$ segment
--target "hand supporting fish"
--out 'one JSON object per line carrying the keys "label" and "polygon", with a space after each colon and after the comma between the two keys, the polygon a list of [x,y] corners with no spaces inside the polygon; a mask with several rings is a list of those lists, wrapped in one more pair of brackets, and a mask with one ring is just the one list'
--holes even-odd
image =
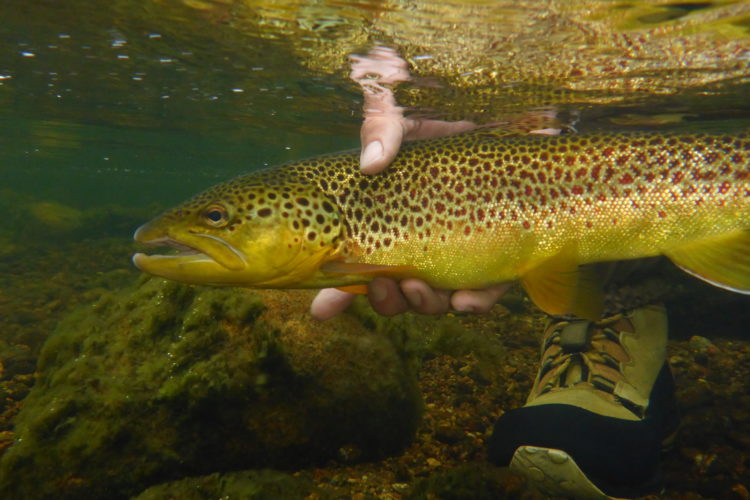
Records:
{"label": "hand supporting fish", "polygon": [[715,285],[742,293],[750,292],[750,140],[747,135],[678,134],[641,133],[544,136],[508,133],[507,129],[487,128],[447,137],[405,144],[391,166],[377,177],[360,173],[357,151],[327,155],[248,174],[212,188],[139,228],[134,237],[144,243],[171,245],[188,251],[178,255],[134,255],[135,265],[152,274],[188,283],[267,288],[294,288],[359,287],[379,277],[422,280],[437,289],[480,289],[519,279],[533,301],[546,312],[596,318],[601,309],[595,283],[582,264],[665,255],[687,271]]}
{"label": "hand supporting fish", "polygon": [[[442,137],[475,129],[479,126],[469,121],[450,122],[438,120],[417,119],[404,116],[404,109],[396,105],[395,96],[387,85],[411,80],[406,61],[390,48],[376,45],[366,56],[350,55],[351,69],[350,78],[361,86],[364,99],[364,120],[361,130],[362,153],[360,157],[361,172],[368,174],[379,174],[395,159],[403,141]],[[487,312],[507,290],[511,284],[494,285],[482,290],[451,291],[434,288],[421,279],[406,279],[399,282],[393,279],[378,277],[369,283],[367,297],[374,310],[385,317],[411,311],[427,314],[439,314],[453,310],[465,312]],[[320,291],[311,304],[311,315],[317,319],[325,320],[337,315],[348,307],[356,295],[334,288],[328,288]]]}
{"label": "hand supporting fish", "polygon": [[[143,243],[170,245],[187,251],[177,255],[134,255],[135,265],[152,274],[188,283],[267,288],[324,288],[365,289],[368,282],[374,303],[381,302],[383,312],[400,312],[405,303],[378,301],[395,290],[395,280],[402,281],[403,298],[427,313],[446,309],[448,294],[436,290],[489,288],[485,299],[501,295],[503,283],[519,279],[533,301],[549,314],[571,314],[594,319],[602,312],[596,283],[583,264],[665,255],[685,270],[719,287],[750,294],[750,137],[746,135],[601,134],[545,137],[506,128],[481,128],[458,135],[404,144],[389,169],[378,175],[365,175],[359,169],[359,154],[348,152],[309,159],[254,173],[220,184],[139,228],[134,237]],[[334,310],[349,298],[334,303]]]}

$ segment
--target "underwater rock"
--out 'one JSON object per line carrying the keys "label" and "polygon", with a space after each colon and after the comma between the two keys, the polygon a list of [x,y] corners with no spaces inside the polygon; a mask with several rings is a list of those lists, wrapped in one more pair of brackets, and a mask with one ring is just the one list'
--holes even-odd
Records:
{"label": "underwater rock", "polygon": [[364,326],[354,315],[344,315],[324,323],[310,321],[307,309],[313,292],[299,291],[280,292],[190,287],[154,279],[142,281],[139,287],[105,295],[94,305],[79,309],[63,320],[43,348],[37,365],[38,379],[16,421],[16,440],[0,461],[0,498],[56,499],[75,498],[127,498],[154,484],[195,475],[260,467],[289,468],[320,463],[337,457],[342,449],[356,451],[363,461],[401,450],[412,438],[422,409],[413,362],[402,350],[394,336]]}
{"label": "underwater rock", "polygon": [[40,201],[31,204],[28,208],[29,212],[33,218],[34,222],[40,225],[48,231],[56,233],[67,233],[81,226],[83,217],[83,212],[72,207],[53,201]]}
{"label": "underwater rock", "polygon": [[259,470],[255,471],[245,471],[223,474],[215,474],[176,481],[155,486],[148,489],[131,500],[203,500],[208,498],[219,499],[239,498],[249,500],[276,499],[306,499],[314,492],[317,498],[326,498],[322,492],[317,491],[309,479],[297,477],[290,474],[272,470]]}
{"label": "underwater rock", "polygon": [[0,258],[12,255],[19,252],[20,248],[14,241],[14,239],[12,235],[8,233],[0,233]]}
{"label": "underwater rock", "polygon": [[438,498],[446,500],[458,500],[470,498],[476,500],[499,500],[503,499],[532,500],[541,500],[541,496],[525,488],[525,480],[520,476],[511,472],[506,468],[496,467],[483,462],[464,464],[449,470],[441,470],[427,477],[416,482],[403,498],[410,500],[428,500],[434,498]]}
{"label": "underwater rock", "polygon": [[81,240],[85,238],[121,237],[130,233],[148,217],[162,208],[155,206],[138,208],[115,206],[93,206],[81,210],[54,200],[36,198],[30,195],[0,188],[0,208],[4,215],[4,223],[0,230],[0,258],[20,253],[28,248]]}

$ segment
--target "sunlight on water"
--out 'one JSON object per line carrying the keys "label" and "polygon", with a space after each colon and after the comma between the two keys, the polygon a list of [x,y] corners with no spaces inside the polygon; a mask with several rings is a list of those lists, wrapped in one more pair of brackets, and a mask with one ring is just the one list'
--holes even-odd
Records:
{"label": "sunlight on water", "polygon": [[[116,192],[113,197],[94,194],[88,202],[112,201],[142,203],[151,195],[172,201],[207,182],[282,161],[356,145],[361,99],[348,77],[347,54],[366,51],[375,41],[396,47],[410,62],[416,81],[398,88],[398,99],[421,114],[487,122],[535,107],[552,105],[583,114],[582,125],[619,113],[643,114],[660,105],[665,112],[692,113],[696,116],[742,115],[746,101],[750,45],[748,8],[742,1],[655,5],[651,2],[502,2],[424,2],[411,7],[399,2],[236,2],[200,1],[139,3],[122,0],[111,2],[12,5],[4,13],[5,36],[0,44],[0,105],[5,110],[2,122],[2,180],[9,185],[61,197],[66,190],[77,200],[96,183]],[[38,186],[40,175],[57,190]],[[162,184],[159,192],[141,187]]]}

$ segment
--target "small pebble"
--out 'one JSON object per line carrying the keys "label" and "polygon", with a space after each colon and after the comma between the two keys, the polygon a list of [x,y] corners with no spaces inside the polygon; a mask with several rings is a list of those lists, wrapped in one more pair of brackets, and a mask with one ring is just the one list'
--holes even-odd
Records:
{"label": "small pebble", "polygon": [[694,335],[690,338],[689,343],[690,347],[701,352],[713,353],[718,352],[718,348],[714,345],[712,341],[705,337]]}

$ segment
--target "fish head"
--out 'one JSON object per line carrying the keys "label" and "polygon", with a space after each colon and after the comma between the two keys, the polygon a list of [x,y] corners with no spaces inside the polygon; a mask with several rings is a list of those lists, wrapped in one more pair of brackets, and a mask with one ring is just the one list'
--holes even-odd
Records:
{"label": "fish head", "polygon": [[315,286],[314,279],[321,265],[336,254],[344,227],[337,206],[315,186],[301,181],[283,182],[268,176],[251,174],[214,187],[183,204],[168,211],[137,229],[134,236],[136,241],[150,245],[174,247],[182,251],[176,254],[148,255],[140,252],[134,255],[133,262],[139,269],[150,274],[186,283],[267,288],[299,288]]}

